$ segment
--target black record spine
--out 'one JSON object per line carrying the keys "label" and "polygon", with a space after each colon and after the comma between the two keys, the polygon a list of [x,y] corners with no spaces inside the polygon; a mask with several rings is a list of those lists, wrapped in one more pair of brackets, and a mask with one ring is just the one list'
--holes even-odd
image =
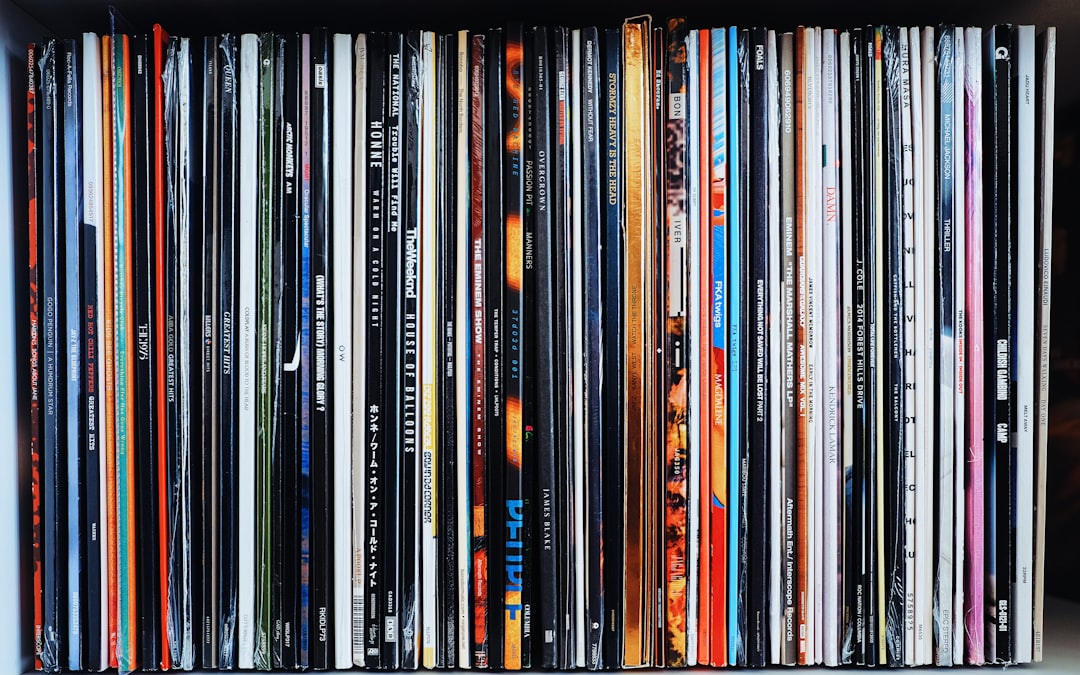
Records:
{"label": "black record spine", "polygon": [[603,549],[603,504],[602,455],[604,442],[601,423],[601,351],[602,347],[601,316],[601,245],[602,233],[601,160],[601,108],[600,71],[601,59],[598,31],[594,26],[581,30],[581,73],[582,170],[586,178],[583,199],[583,241],[574,243],[582,247],[584,297],[574,301],[584,303],[584,391],[586,484],[585,488],[586,540],[586,667],[593,671],[603,667],[604,584]]}
{"label": "black record spine", "polygon": [[400,536],[402,585],[400,600],[401,668],[415,670],[420,664],[420,590],[419,575],[420,539],[418,506],[421,487],[419,476],[419,456],[420,398],[418,364],[419,346],[418,291],[419,287],[420,219],[420,122],[422,64],[420,31],[408,31],[405,35],[403,52],[401,209],[402,263],[399,273],[402,314],[395,338],[401,342],[402,362],[400,374],[402,388],[399,403],[401,410],[401,491],[400,496],[401,532]]}
{"label": "black record spine", "polygon": [[844,568],[852,571],[848,579],[853,615],[851,644],[853,665],[865,665],[867,657],[866,623],[868,590],[863,572],[866,547],[865,519],[867,515],[866,495],[865,454],[870,446],[866,434],[868,369],[867,354],[866,223],[864,161],[865,133],[864,116],[865,70],[863,60],[865,46],[862,28],[855,28],[851,34],[851,53],[842,56],[851,62],[851,99],[852,135],[850,142],[852,149],[852,222],[853,302],[854,376],[853,461],[854,473],[852,481],[850,544],[844,549],[849,561]]}
{"label": "black record spine", "polygon": [[384,440],[385,448],[383,467],[384,505],[384,526],[382,607],[384,628],[381,662],[383,668],[398,669],[401,662],[399,622],[400,618],[402,529],[400,511],[401,477],[399,452],[403,444],[401,398],[403,384],[401,378],[403,355],[399,332],[403,314],[401,274],[403,270],[404,244],[402,211],[403,135],[403,36],[397,32],[389,35],[387,55],[388,69],[386,128],[389,140],[388,171],[385,178],[387,207],[385,226],[385,240],[384,293],[386,310],[383,314],[385,329],[383,334],[385,373],[385,418],[383,428],[389,430]]}
{"label": "black record spine", "polygon": [[364,321],[366,340],[366,369],[364,439],[369,458],[365,471],[366,524],[365,621],[364,649],[366,663],[379,667],[382,650],[383,608],[382,600],[386,574],[383,550],[386,546],[384,458],[388,451],[385,430],[390,414],[385,404],[384,335],[386,304],[384,274],[387,234],[385,229],[387,137],[384,121],[387,79],[386,58],[386,35],[373,32],[367,35],[368,81],[366,142],[368,199],[367,206],[367,268],[364,272],[364,289],[367,311]]}
{"label": "black record spine", "polygon": [[221,317],[217,310],[220,292],[219,231],[220,214],[218,209],[219,189],[219,156],[216,150],[219,131],[218,40],[208,36],[203,42],[202,139],[203,274],[203,307],[202,346],[203,416],[202,501],[201,539],[203,543],[201,605],[197,630],[201,666],[205,668],[217,668],[219,652],[218,595],[219,575],[219,483],[218,460],[220,438],[218,413],[220,369]]}
{"label": "black record spine", "polygon": [[137,595],[139,623],[139,661],[144,668],[156,669],[160,661],[160,602],[158,578],[159,563],[158,533],[158,434],[160,427],[157,411],[159,385],[155,373],[159,359],[164,358],[154,344],[156,332],[165,329],[155,321],[155,280],[165,272],[154,265],[157,247],[155,193],[154,189],[157,167],[155,148],[155,126],[158,115],[155,109],[154,69],[151,37],[144,35],[132,38],[132,73],[133,195],[133,270],[136,347],[135,375],[136,397],[135,401],[136,459],[136,470],[140,487],[136,494],[137,547],[136,574],[140,591]]}
{"label": "black record spine", "polygon": [[333,527],[331,507],[332,484],[329,362],[328,347],[330,336],[329,314],[330,282],[329,257],[331,217],[329,152],[330,118],[329,89],[329,32],[321,27],[313,33],[311,43],[311,260],[311,371],[311,533],[312,549],[310,573],[311,584],[310,645],[310,666],[318,670],[332,667],[332,632],[330,624],[333,613],[330,569],[331,565]]}
{"label": "black record spine", "polygon": [[768,367],[769,359],[768,328],[769,320],[769,256],[775,254],[769,250],[769,200],[767,107],[768,99],[765,59],[767,31],[763,27],[751,30],[751,51],[749,55],[751,116],[747,118],[750,128],[749,160],[750,164],[749,198],[747,202],[749,251],[748,266],[751,283],[745,287],[750,292],[744,306],[752,319],[745,324],[752,335],[744,351],[749,362],[744,370],[747,383],[753,394],[747,407],[750,453],[748,501],[742,502],[750,523],[748,585],[746,649],[748,667],[764,667],[768,658],[768,609],[767,605],[769,557],[767,546],[769,529],[768,496],[770,490],[767,460],[769,453],[770,420]]}
{"label": "black record spine", "polygon": [[457,486],[458,446],[457,425],[459,412],[456,405],[457,383],[460,365],[456,363],[455,356],[461,327],[456,324],[457,296],[456,242],[457,238],[456,204],[455,177],[456,156],[457,50],[456,33],[436,35],[437,93],[437,128],[438,167],[437,186],[447,186],[439,191],[437,210],[437,278],[435,287],[440,290],[438,299],[437,378],[436,384],[439,427],[438,450],[438,514],[438,610],[436,667],[456,668],[458,647],[458,570],[457,547],[459,525],[457,516]]}
{"label": "black record spine", "polygon": [[236,285],[239,191],[237,171],[238,139],[238,107],[236,93],[237,42],[235,36],[223,35],[218,43],[220,102],[220,124],[217,150],[220,154],[219,177],[220,190],[219,207],[219,263],[220,267],[218,305],[220,320],[220,364],[218,415],[219,442],[218,493],[219,515],[219,585],[218,612],[214,618],[218,621],[218,667],[228,669],[235,667],[237,594],[238,590],[237,563],[238,514],[236,501],[237,483],[235,339]]}
{"label": "black record spine", "polygon": [[[281,420],[283,445],[282,461],[283,491],[281,498],[282,509],[291,514],[300,514],[301,406],[301,360],[302,296],[301,239],[302,215],[300,154],[301,150],[301,36],[294,33],[285,38],[283,104],[283,203],[282,224],[283,272],[284,280],[282,306],[283,353],[286,365],[283,369],[283,408]],[[301,588],[300,555],[301,537],[300,524],[295,516],[287,518],[282,535],[284,552],[281,564],[282,582],[281,612],[282,616],[282,638],[281,667],[294,668],[300,665],[300,594]]]}
{"label": "black record spine", "polygon": [[[878,664],[880,659],[881,621],[882,604],[878,589],[878,551],[883,542],[877,526],[876,513],[880,497],[877,487],[878,462],[876,453],[878,426],[876,411],[880,403],[877,396],[877,380],[884,375],[878,372],[876,367],[867,367],[866,399],[867,403],[864,415],[866,422],[866,435],[864,476],[866,481],[864,512],[866,539],[864,543],[867,601],[866,624],[866,664]],[[865,81],[864,133],[866,166],[864,176],[866,180],[865,197],[866,205],[864,251],[867,286],[866,295],[866,314],[868,318],[867,347],[868,364],[872,366],[877,363],[878,336],[885,327],[878,325],[878,310],[874,286],[877,278],[877,268],[881,264],[876,255],[876,214],[881,205],[877,203],[875,187],[877,166],[875,160],[875,138],[877,126],[881,124],[875,113],[875,59],[877,30],[869,25],[865,30],[864,76]]]}
{"label": "black record spine", "polygon": [[604,440],[601,461],[603,492],[603,565],[608,572],[604,579],[604,615],[602,621],[603,665],[611,670],[621,663],[623,651],[622,602],[623,516],[623,468],[624,458],[623,437],[623,351],[622,336],[623,318],[622,295],[624,233],[622,179],[621,88],[622,33],[620,29],[606,29],[603,35],[602,78],[600,84],[602,108],[601,144],[602,190],[602,230],[600,272],[601,304],[601,343],[600,420]]}
{"label": "black record spine", "polygon": [[[504,277],[503,168],[503,121],[502,117],[503,65],[503,33],[501,29],[490,29],[486,35],[485,88],[488,94],[485,100],[485,215],[484,230],[485,315],[487,362],[485,376],[488,382],[486,415],[488,508],[491,514],[503,514],[505,492],[502,478],[505,460],[504,397],[503,291]],[[489,664],[494,668],[503,668],[503,586],[501,573],[489,571],[504,569],[504,536],[500,518],[491,519],[489,533],[488,638]]]}
{"label": "black record spine", "polygon": [[549,187],[552,230],[552,323],[554,336],[553,401],[554,405],[555,459],[555,528],[558,562],[553,574],[557,592],[556,620],[557,624],[555,639],[559,669],[575,668],[575,633],[580,628],[574,618],[574,543],[572,538],[571,497],[573,490],[571,403],[571,346],[570,212],[571,150],[569,144],[570,130],[567,126],[569,116],[570,84],[569,31],[562,26],[553,29],[551,92],[553,108],[550,115],[551,129],[551,166]]}

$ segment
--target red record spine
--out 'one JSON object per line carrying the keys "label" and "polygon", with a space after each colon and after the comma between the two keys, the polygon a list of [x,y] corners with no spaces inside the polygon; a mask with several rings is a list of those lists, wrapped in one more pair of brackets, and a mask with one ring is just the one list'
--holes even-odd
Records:
{"label": "red record spine", "polygon": [[484,35],[471,35],[469,72],[471,101],[470,148],[471,270],[472,396],[471,401],[472,509],[472,568],[473,668],[488,668],[488,541],[486,529],[487,512],[485,414],[487,393],[484,379],[486,350],[484,336],[484,222]]}
{"label": "red record spine", "polygon": [[38,239],[37,178],[38,173],[36,71],[37,65],[36,44],[29,44],[27,50],[27,124],[28,252],[29,332],[28,337],[29,354],[30,412],[29,451],[31,472],[32,522],[33,544],[33,612],[35,668],[40,671],[43,667],[41,656],[43,647],[43,583],[42,552],[43,530],[41,496],[42,478],[40,443],[41,423],[40,391],[41,375],[40,369]]}
{"label": "red record spine", "polygon": [[[711,505],[711,422],[707,422],[711,387],[709,375],[711,355],[710,311],[701,311],[696,319],[696,325],[692,327],[691,339],[696,341],[694,366],[698,369],[699,400],[702,410],[698,417],[701,423],[696,435],[698,446],[695,455],[699,460],[700,505],[699,538],[700,536],[698,607],[689,609],[698,613],[698,664],[709,664],[711,656],[711,559],[709,541]],[[711,33],[708,29],[698,30],[698,82],[690,85],[699,87],[698,137],[700,173],[698,226],[700,233],[699,293],[704,307],[711,296],[711,247],[707,244],[711,239],[710,205],[711,183],[710,129]]]}
{"label": "red record spine", "polygon": [[167,422],[165,356],[166,352],[165,253],[165,221],[166,213],[165,190],[164,92],[163,78],[165,53],[169,37],[158,23],[153,26],[153,70],[155,119],[151,120],[154,140],[154,220],[155,264],[156,278],[154,282],[155,304],[155,325],[153,330],[157,356],[156,363],[157,443],[159,563],[159,577],[161,645],[161,668],[170,669],[170,652],[167,630],[169,612],[168,601],[168,563],[169,559],[168,532],[168,512],[169,496],[167,440],[169,433]]}

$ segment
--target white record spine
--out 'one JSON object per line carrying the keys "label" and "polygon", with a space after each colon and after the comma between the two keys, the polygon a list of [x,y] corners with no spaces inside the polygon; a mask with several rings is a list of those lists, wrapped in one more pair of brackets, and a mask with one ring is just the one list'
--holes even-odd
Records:
{"label": "white record spine", "polygon": [[[351,35],[338,33],[332,36],[331,96],[333,109],[331,154],[332,186],[332,280],[333,398],[331,403],[333,438],[333,517],[332,573],[334,597],[342,599],[352,594],[351,564],[352,552],[351,494],[352,468],[351,440],[352,436],[352,300],[353,296],[352,273],[353,210],[352,203],[353,46]],[[352,666],[352,602],[333,602],[334,663],[338,669]]]}
{"label": "white record spine", "polygon": [[[366,137],[367,121],[367,48],[366,35],[361,33],[356,38],[354,45],[355,70],[351,88],[355,95],[352,133],[353,149],[353,191],[351,203],[353,216],[352,259],[354,274],[348,285],[354,301],[352,320],[352,375],[351,408],[354,422],[365,419],[366,382],[365,369],[367,349],[366,338],[367,294],[365,290],[364,275],[367,269],[367,201],[368,197]],[[352,504],[351,553],[352,631],[350,648],[352,665],[365,666],[364,636],[365,632],[365,606],[366,499],[365,468],[367,464],[367,447],[363,440],[364,426],[361,422],[351,425],[352,452]]]}
{"label": "white record spine", "polygon": [[917,665],[918,661],[915,609],[915,523],[913,519],[915,508],[914,489],[915,485],[916,411],[915,381],[916,329],[914,319],[916,308],[916,287],[914,254],[915,238],[914,211],[916,207],[913,181],[914,161],[911,110],[911,63],[908,31],[901,29],[899,35],[901,106],[901,164],[902,168],[901,221],[903,248],[902,262],[903,339],[903,394],[904,426],[903,469],[904,491],[903,496],[904,538],[904,609],[905,665]]}
{"label": "white record spine", "polygon": [[839,215],[837,202],[838,174],[837,158],[836,31],[827,29],[821,32],[822,77],[820,91],[821,126],[823,158],[822,175],[822,233],[820,255],[821,275],[819,315],[820,350],[818,360],[820,414],[822,441],[822,550],[821,581],[823,590],[821,627],[822,659],[826,666],[836,666],[838,662],[839,632],[838,593],[839,548],[843,545],[839,535],[840,512],[839,451],[839,378],[840,358],[837,326],[839,281],[838,276]]}
{"label": "white record spine", "polygon": [[436,278],[437,252],[436,219],[437,215],[436,182],[436,169],[438,162],[438,149],[436,143],[436,69],[433,31],[424,31],[421,36],[422,70],[421,86],[422,160],[420,303],[422,307],[420,325],[421,336],[420,373],[422,402],[421,473],[420,480],[423,502],[420,512],[421,550],[421,626],[422,666],[429,669],[435,668],[437,606],[438,493],[438,466],[437,443],[439,422],[437,411],[436,376],[439,365],[437,354],[439,339]]}
{"label": "white record spine", "polygon": [[1056,27],[1047,27],[1042,55],[1042,79],[1041,122],[1038,151],[1040,200],[1039,217],[1041,277],[1038,281],[1039,308],[1038,417],[1036,456],[1036,500],[1033,641],[1033,660],[1040,663],[1043,659],[1044,581],[1047,436],[1048,429],[1051,277],[1054,132],[1054,115],[1056,72]]}
{"label": "white record spine", "polygon": [[[953,332],[946,331],[943,316],[938,322],[938,367],[936,412],[938,416],[936,446],[938,455],[937,490],[937,559],[934,606],[935,665],[951,665],[951,632],[953,557],[951,526],[954,506],[954,479],[953,475],[954,451],[954,387],[955,340]],[[939,233],[948,232],[948,243],[937,241],[938,275],[951,274],[955,266],[955,256],[952,249],[952,227],[956,205],[952,204],[952,210],[945,211],[946,196],[943,175],[951,175],[955,160],[952,147],[955,114],[954,95],[940,74],[943,67],[952,70],[953,52],[944,53],[940,45],[952,46],[952,36],[938,35],[938,47],[935,53],[935,63],[939,73],[938,94],[941,103],[938,142],[937,176],[940,190],[937,224]],[[939,296],[948,292],[954,297],[947,299],[951,305],[955,296],[954,288],[939,289]],[[938,313],[944,313],[944,300],[939,298],[935,306]],[[952,267],[945,269],[945,254],[952,260]],[[943,277],[938,284],[945,284]]]}
{"label": "white record spine", "polygon": [[908,28],[908,55],[910,86],[910,98],[913,202],[911,208],[913,219],[913,298],[911,308],[906,314],[913,321],[914,377],[909,382],[914,392],[914,450],[908,460],[908,467],[915,466],[909,482],[913,507],[910,512],[914,520],[914,539],[911,544],[914,567],[913,588],[913,614],[915,649],[914,665],[926,665],[930,660],[931,644],[928,638],[928,599],[932,591],[924,588],[924,579],[927,583],[930,577],[924,573],[929,549],[925,548],[922,539],[926,524],[921,519],[923,485],[921,480],[927,449],[927,425],[931,418],[925,400],[931,389],[922,379],[921,375],[926,367],[925,308],[921,302],[924,291],[925,259],[926,248],[923,244],[923,232],[925,217],[925,182],[923,172],[922,82],[921,37],[919,28]]}
{"label": "white record spine", "polygon": [[1013,615],[1014,637],[1014,660],[1018,663],[1029,663],[1032,658],[1032,632],[1028,627],[1032,625],[1033,612],[1032,567],[1033,552],[1035,391],[1034,387],[1035,345],[1035,193],[1035,33],[1032,25],[1017,26],[1017,65],[1019,78],[1017,131],[1018,229],[1017,272],[1017,333],[1018,375],[1016,419],[1017,445],[1015,479],[1016,483],[1015,568]]}
{"label": "white record spine", "polygon": [[257,126],[258,38],[253,34],[242,34],[240,49],[241,72],[239,80],[240,100],[240,146],[239,169],[240,178],[239,279],[239,308],[238,383],[240,403],[238,417],[238,521],[237,666],[242,669],[254,669],[255,517],[255,378],[254,359],[256,347],[255,327],[256,281],[256,227],[258,204]]}
{"label": "white record spine", "polygon": [[459,365],[456,375],[456,395],[458,452],[456,461],[457,513],[458,532],[457,537],[458,644],[457,669],[471,668],[469,607],[471,568],[470,454],[465,439],[469,439],[469,402],[470,394],[469,367],[470,341],[467,337],[469,322],[469,261],[470,255],[469,208],[469,149],[468,32],[462,29],[457,35],[457,102],[456,119],[457,149],[455,178],[456,182],[456,284],[456,345],[455,363]]}
{"label": "white record spine", "polygon": [[916,530],[917,544],[916,575],[918,580],[917,601],[928,651],[922,655],[922,666],[933,662],[934,524],[934,484],[933,475],[935,402],[934,374],[936,334],[934,316],[936,229],[935,209],[936,197],[935,103],[936,99],[935,41],[933,27],[924,27],[919,37],[921,41],[921,139],[915,139],[921,146],[922,223],[916,255],[923,261],[922,272],[919,278],[920,318],[920,382],[925,382],[920,416],[923,421],[916,461],[919,490],[916,511]]}
{"label": "white record spine", "polygon": [[177,88],[179,116],[178,143],[177,191],[179,246],[179,297],[178,355],[179,365],[178,396],[181,434],[179,440],[179,485],[175,485],[177,505],[174,513],[170,514],[173,536],[170,540],[170,548],[181,546],[185,551],[179,557],[180,565],[169,572],[172,577],[179,577],[178,588],[180,597],[169,597],[170,604],[175,603],[173,610],[180,615],[176,624],[171,616],[167,625],[173,666],[188,669],[193,668],[192,605],[191,508],[192,489],[191,478],[191,353],[185,346],[190,344],[190,300],[191,227],[193,214],[190,209],[190,190],[191,174],[190,85],[191,79],[189,38],[180,38],[177,56],[178,81]]}

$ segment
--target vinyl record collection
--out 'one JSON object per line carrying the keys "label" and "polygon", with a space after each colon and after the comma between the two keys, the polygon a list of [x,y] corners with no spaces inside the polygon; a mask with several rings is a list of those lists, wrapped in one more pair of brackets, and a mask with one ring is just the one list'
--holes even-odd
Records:
{"label": "vinyl record collection", "polygon": [[36,667],[43,670],[540,668],[1021,663],[1042,660],[1055,31],[1025,25],[692,30],[683,19],[630,18],[614,29],[508,26],[479,32],[266,33],[187,38],[133,30],[113,13],[110,33],[30,44],[27,57],[29,319],[25,324],[33,526],[33,615]]}

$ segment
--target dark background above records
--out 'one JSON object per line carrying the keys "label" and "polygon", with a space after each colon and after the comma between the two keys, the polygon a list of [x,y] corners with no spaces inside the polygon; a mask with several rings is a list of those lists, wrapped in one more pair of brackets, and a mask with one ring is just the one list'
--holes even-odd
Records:
{"label": "dark background above records", "polygon": [[[434,30],[483,29],[517,18],[527,25],[614,26],[625,17],[648,13],[658,20],[676,12],[687,17],[692,27],[762,24],[781,31],[794,28],[797,23],[836,27],[889,23],[930,25],[945,22],[986,27],[996,22],[1032,23],[1041,28],[1052,24],[1058,26],[1058,99],[1060,111],[1080,99],[1080,40],[1069,37],[1080,35],[1080,2],[1069,0],[893,0],[870,2],[863,0],[757,0],[737,2],[694,0],[671,1],[625,0],[616,4],[595,0],[567,4],[546,2],[510,3],[500,0],[301,0],[153,0],[113,0],[114,4],[135,27],[148,27],[159,21],[173,34],[193,36],[231,31],[296,30],[323,24],[337,31],[352,32],[390,28],[422,28]],[[107,30],[106,2],[99,0],[13,0],[33,18],[59,35],[70,35],[89,30],[100,32]]]}

